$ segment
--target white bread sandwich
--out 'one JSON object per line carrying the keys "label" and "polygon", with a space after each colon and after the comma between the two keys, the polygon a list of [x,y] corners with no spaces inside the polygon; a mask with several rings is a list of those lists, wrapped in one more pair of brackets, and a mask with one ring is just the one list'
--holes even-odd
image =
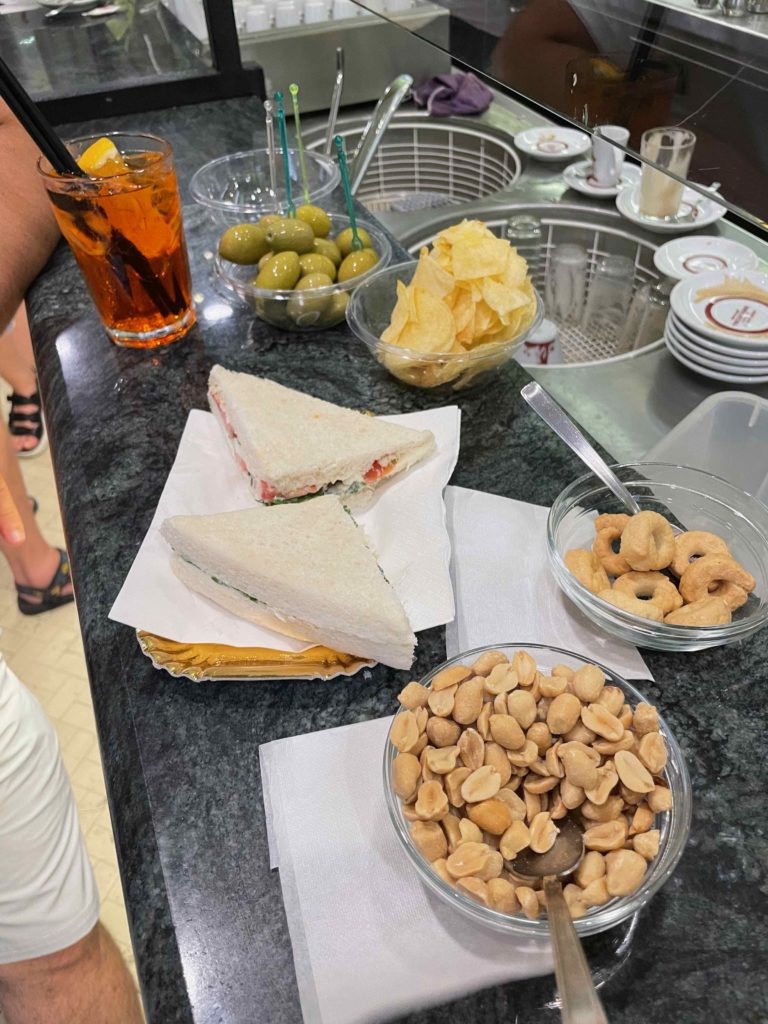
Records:
{"label": "white bread sandwich", "polygon": [[403,669],[411,666],[416,639],[398,597],[380,569],[365,534],[336,497],[326,495],[310,502],[199,516],[176,516],[165,520],[160,531],[172,550],[172,568],[185,585],[237,616],[286,635]]}
{"label": "white bread sandwich", "polygon": [[240,468],[247,474],[253,495],[265,504],[282,503],[324,494],[337,494],[349,507],[361,508],[371,499],[376,483],[405,471],[435,451],[435,439],[430,431],[402,427],[319,399],[261,377],[230,371],[216,364],[210,372],[208,394],[211,410],[220,422]]}

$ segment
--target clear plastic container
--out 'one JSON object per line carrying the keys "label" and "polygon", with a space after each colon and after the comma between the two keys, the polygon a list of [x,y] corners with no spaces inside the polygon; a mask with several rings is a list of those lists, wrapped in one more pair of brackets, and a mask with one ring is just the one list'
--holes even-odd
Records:
{"label": "clear plastic container", "polygon": [[676,463],[693,467],[719,476],[768,504],[768,400],[749,393],[724,391],[711,396],[703,401],[646,454],[645,460],[655,462]]}

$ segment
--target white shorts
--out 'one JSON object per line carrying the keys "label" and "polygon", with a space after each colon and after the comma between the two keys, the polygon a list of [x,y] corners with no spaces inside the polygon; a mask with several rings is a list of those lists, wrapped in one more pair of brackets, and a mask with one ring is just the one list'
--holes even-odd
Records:
{"label": "white shorts", "polygon": [[86,936],[100,916],[98,891],[83,840],[72,792],[60,755],[56,733],[38,702],[13,674],[0,655],[0,965],[37,957],[62,950]]}

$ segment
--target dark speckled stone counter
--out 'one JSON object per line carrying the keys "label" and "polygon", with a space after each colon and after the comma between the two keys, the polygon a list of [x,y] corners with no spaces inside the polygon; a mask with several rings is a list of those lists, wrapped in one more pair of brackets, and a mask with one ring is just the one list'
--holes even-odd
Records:
{"label": "dark speckled stone counter", "polygon": [[[133,632],[106,618],[153,514],[189,409],[204,407],[206,374],[213,363],[259,373],[338,402],[383,413],[421,408],[428,397],[382,374],[345,328],[290,338],[238,311],[223,319],[204,255],[209,232],[198,210],[187,208],[187,229],[201,314],[199,326],[177,346],[147,354],[117,349],[103,335],[70,254],[62,247],[30,293],[30,315],[71,559],[134,947],[150,1023],[295,1024],[301,1017],[277,873],[269,871],[257,747],[267,740],[387,714],[408,674],[378,667],[346,682],[188,683],[156,671],[140,652]],[[767,977],[766,698],[768,635],[734,647],[686,656],[647,654],[658,683],[643,687],[668,717],[687,756],[694,787],[694,818],[690,841],[677,873],[640,916],[627,944],[613,957],[610,939],[591,943],[594,961],[615,964],[602,995],[612,1024],[693,1024],[716,1021],[764,1024],[768,1019]],[[454,483],[548,504],[581,468],[518,398],[527,374],[513,364],[497,385],[463,399],[462,447]],[[109,127],[142,128],[167,136],[174,143],[183,184],[203,160],[250,145],[258,105],[240,100],[120,119]],[[489,990],[408,1018],[420,1024],[554,1023],[553,980],[547,978]],[[444,656],[443,630],[421,633],[414,676]]]}

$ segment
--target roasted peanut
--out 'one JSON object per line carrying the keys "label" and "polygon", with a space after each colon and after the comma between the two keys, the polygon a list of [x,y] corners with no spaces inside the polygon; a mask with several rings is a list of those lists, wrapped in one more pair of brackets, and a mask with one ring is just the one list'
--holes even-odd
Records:
{"label": "roasted peanut", "polygon": [[544,755],[551,746],[553,741],[552,736],[546,723],[542,722],[534,722],[527,731],[526,738],[537,745],[540,755]]}
{"label": "roasted peanut", "polygon": [[515,719],[522,730],[527,730],[532,727],[536,720],[536,702],[531,692],[527,690],[517,690],[507,695],[507,708],[509,715]]}
{"label": "roasted peanut", "polygon": [[456,768],[445,777],[445,787],[449,801],[453,807],[459,808],[465,805],[464,799],[461,795],[461,787],[466,779],[471,773],[470,769],[466,767]]}
{"label": "roasted peanut", "polygon": [[624,806],[624,802],[621,796],[610,797],[602,804],[597,804],[585,799],[580,806],[580,810],[585,819],[591,822],[606,822],[614,820],[620,816]]}
{"label": "roasted peanut", "polygon": [[412,681],[407,684],[400,693],[397,698],[400,704],[406,708],[413,711],[420,707],[426,706],[429,695],[429,690],[424,686],[418,682]]}
{"label": "roasted peanut", "polygon": [[546,722],[548,712],[553,699],[542,697],[537,702],[537,721],[542,722]]}
{"label": "roasted peanut", "polygon": [[428,705],[435,716],[442,717],[446,717],[450,716],[453,710],[455,698],[455,694],[458,688],[457,685],[440,691],[431,691],[428,700]]}
{"label": "roasted peanut", "polygon": [[457,744],[459,750],[459,754],[465,767],[474,770],[481,767],[484,763],[485,745],[482,737],[474,728],[468,728],[462,732]]}
{"label": "roasted peanut", "polygon": [[448,811],[448,802],[447,797],[440,783],[436,781],[426,781],[419,786],[415,809],[418,819],[425,821],[439,821]]}
{"label": "roasted peanut", "polygon": [[596,850],[602,852],[619,850],[623,845],[627,837],[628,827],[627,823],[623,817],[611,821],[594,825],[587,829],[584,833],[584,843],[587,850]]}
{"label": "roasted peanut", "polygon": [[660,813],[671,810],[672,805],[672,796],[670,790],[664,786],[656,785],[646,798],[649,807],[655,813]]}
{"label": "roasted peanut", "polygon": [[566,778],[574,785],[584,790],[596,788],[598,779],[597,768],[594,762],[587,753],[571,744],[564,744],[559,748],[558,755],[563,764]]}
{"label": "roasted peanut", "polygon": [[586,727],[582,721],[578,721],[573,728],[563,735],[564,742],[579,742],[584,744],[590,746],[596,738],[596,734]]}
{"label": "roasted peanut", "polygon": [[549,813],[553,820],[558,820],[566,816],[568,812],[568,809],[563,802],[559,791],[556,793],[552,792],[552,799],[550,801]]}
{"label": "roasted peanut", "polygon": [[431,744],[435,747],[439,748],[452,746],[458,743],[461,733],[461,729],[459,725],[450,719],[434,716],[429,718],[426,727],[426,734]]}
{"label": "roasted peanut", "polygon": [[660,843],[660,830],[654,829],[635,835],[632,840],[633,849],[643,857],[646,861],[650,861],[658,854]]}
{"label": "roasted peanut", "polygon": [[530,825],[530,847],[536,853],[540,854],[545,853],[552,848],[559,832],[558,828],[552,821],[549,813],[542,811],[534,817]]}
{"label": "roasted peanut", "polygon": [[430,770],[437,775],[447,775],[456,768],[458,755],[458,746],[452,746],[450,747],[435,748],[431,747],[425,748],[426,762]]}
{"label": "roasted peanut", "polygon": [[565,774],[563,764],[558,755],[558,751],[562,742],[558,740],[549,747],[545,754],[545,764],[550,775],[559,778],[563,778]]}
{"label": "roasted peanut", "polygon": [[583,703],[594,703],[599,697],[605,684],[605,675],[597,666],[589,664],[582,667],[575,672],[571,681],[572,691]]}
{"label": "roasted peanut", "polygon": [[414,844],[425,859],[431,862],[438,859],[445,858],[448,852],[448,844],[444,831],[436,821],[418,821],[413,823],[410,833]]}
{"label": "roasted peanut", "polygon": [[634,734],[630,731],[625,731],[620,740],[615,743],[608,742],[607,740],[596,739],[592,745],[594,750],[601,755],[611,757],[619,750],[628,750],[634,745]]}
{"label": "roasted peanut", "polygon": [[427,761],[427,753],[435,748],[426,746],[419,757],[421,772],[421,777],[423,781],[440,781],[439,775],[431,770]]}
{"label": "roasted peanut", "polygon": [[518,721],[511,714],[492,714],[489,723],[491,735],[496,743],[508,750],[518,750],[526,745],[526,737]]}
{"label": "roasted peanut", "polygon": [[436,674],[431,681],[431,687],[433,691],[437,692],[458,684],[462,682],[472,674],[469,667],[462,665],[456,665],[447,668]]}
{"label": "roasted peanut", "polygon": [[405,803],[402,808],[404,817],[407,821],[412,822],[420,820],[415,809],[415,803]]}
{"label": "roasted peanut", "polygon": [[484,688],[486,693],[494,697],[502,694],[506,694],[517,687],[518,681],[516,673],[508,663],[503,663],[495,666],[485,678]]}
{"label": "roasted peanut", "polygon": [[525,790],[539,795],[550,791],[559,785],[559,778],[552,776],[536,776],[530,775],[524,781],[523,785]]}
{"label": "roasted peanut", "polygon": [[607,890],[610,896],[616,897],[629,895],[639,887],[646,869],[646,860],[634,850],[616,849],[606,855],[606,878]]}
{"label": "roasted peanut", "polygon": [[471,877],[462,878],[457,881],[456,886],[457,890],[461,891],[470,896],[478,902],[487,907],[490,906],[490,900],[486,883],[477,877],[469,876]]}
{"label": "roasted peanut", "polygon": [[520,851],[526,848],[530,845],[530,831],[527,825],[522,821],[513,821],[501,837],[500,842],[500,851],[504,859],[511,861],[515,858]]}
{"label": "roasted peanut", "polygon": [[658,732],[649,732],[640,739],[638,750],[638,757],[652,775],[660,775],[667,763],[667,755],[666,746],[662,735]]}
{"label": "roasted peanut", "polygon": [[530,824],[535,816],[543,810],[543,801],[544,797],[540,795],[532,793],[524,789],[523,796],[526,808],[526,823]]}
{"label": "roasted peanut", "polygon": [[566,679],[567,681],[573,679],[575,674],[575,670],[569,666],[562,664],[557,664],[551,671],[551,675],[554,677],[561,677]]}
{"label": "roasted peanut", "polygon": [[518,886],[515,890],[515,895],[525,916],[532,920],[536,920],[539,916],[540,912],[540,904],[536,892],[528,886]]}
{"label": "roasted peanut", "polygon": [[511,765],[519,767],[527,767],[538,759],[538,747],[532,741],[524,740],[523,746],[518,750],[507,750],[507,757]]}
{"label": "roasted peanut", "polygon": [[506,655],[499,651],[486,651],[481,654],[471,667],[472,673],[477,676],[487,676],[495,666],[507,663]]}
{"label": "roasted peanut", "polygon": [[586,889],[592,882],[600,878],[604,877],[606,870],[605,860],[602,854],[596,851],[588,851],[574,873],[574,878],[577,884]]}
{"label": "roasted peanut", "polygon": [[[506,715],[507,713],[506,694],[500,694],[492,699],[493,712],[491,716],[496,715]],[[489,724],[490,726],[490,719]]]}
{"label": "roasted peanut", "polygon": [[409,752],[419,739],[419,731],[416,718],[412,711],[406,710],[395,716],[390,732],[390,741],[401,753]]}
{"label": "roasted peanut", "polygon": [[413,711],[416,720],[418,729],[420,734],[425,733],[427,723],[429,719],[429,711],[427,707],[419,707]]}
{"label": "roasted peanut", "polygon": [[480,842],[465,842],[446,858],[446,867],[450,875],[456,879],[473,875],[484,868],[488,855],[492,852],[487,845]]}
{"label": "roasted peanut", "polygon": [[507,830],[512,823],[512,813],[506,802],[493,798],[469,806],[468,813],[470,818],[480,829],[493,835],[500,836]]}
{"label": "roasted peanut", "polygon": [[507,880],[503,878],[493,878],[487,882],[487,888],[490,904],[492,908],[503,913],[514,914],[520,911],[520,905],[515,894],[514,886]]}
{"label": "roasted peanut", "polygon": [[571,730],[579,719],[581,711],[581,701],[573,694],[566,692],[554,698],[548,710],[546,722],[551,732],[556,735],[560,735]]}
{"label": "roasted peanut", "polygon": [[413,746],[409,752],[413,754],[414,756],[419,757],[428,744],[428,738],[425,731],[419,737],[417,743]]}
{"label": "roasted peanut", "polygon": [[549,778],[550,774],[545,760],[539,757],[528,766],[529,775],[531,774]]}
{"label": "roasted peanut", "polygon": [[633,720],[633,728],[635,733],[639,736],[643,736],[650,733],[659,731],[659,719],[657,709],[653,706],[641,701],[635,709]]}
{"label": "roasted peanut", "polygon": [[625,786],[637,793],[647,793],[652,791],[655,785],[651,774],[636,756],[629,751],[618,751],[614,756],[614,763],[620,779]]}
{"label": "roasted peanut", "polygon": [[540,683],[540,695],[546,698],[552,699],[567,691],[569,683],[568,679],[562,676],[553,676],[549,677],[543,677]]}
{"label": "roasted peanut", "polygon": [[633,720],[633,713],[631,707],[625,703],[622,708],[618,716],[619,720],[624,728],[628,730],[632,728]]}
{"label": "roasted peanut", "polygon": [[462,818],[460,821],[461,843],[467,842],[482,843],[482,833],[478,826],[468,818]]}
{"label": "roasted peanut", "polygon": [[587,907],[603,905],[609,901],[611,897],[607,889],[607,882],[605,877],[597,877],[584,888],[582,894],[582,899]]}
{"label": "roasted peanut", "polygon": [[629,831],[629,837],[634,836],[648,831],[652,827],[654,820],[654,814],[647,803],[643,802],[637,806],[633,816]]}
{"label": "roasted peanut", "polygon": [[594,733],[611,742],[618,742],[624,734],[624,727],[617,717],[613,715],[603,706],[597,703],[592,703],[581,709],[581,719],[584,725]]}
{"label": "roasted peanut", "polygon": [[623,691],[618,687],[610,685],[604,687],[596,701],[596,702],[604,706],[613,715],[618,716],[620,713],[625,701]]}
{"label": "roasted peanut", "polygon": [[573,883],[569,883],[563,887],[563,895],[570,912],[572,918],[577,918],[583,916],[587,909],[583,896],[583,891],[581,887]]}
{"label": "roasted peanut", "polygon": [[646,795],[645,793],[632,790],[622,783],[619,784],[619,792],[625,803],[629,806],[635,806],[641,803],[645,799]]}
{"label": "roasted peanut", "polygon": [[489,765],[484,765],[471,773],[463,783],[461,789],[461,794],[466,803],[475,803],[492,798],[496,795],[501,787],[501,778],[497,770]]}
{"label": "roasted peanut", "polygon": [[421,766],[418,759],[411,753],[398,753],[392,763],[392,783],[394,791],[403,801],[408,802],[415,797],[421,773]]}
{"label": "roasted peanut", "polygon": [[594,788],[585,791],[586,798],[596,805],[601,805],[605,803],[613,790],[618,783],[618,775],[612,762],[608,761],[604,765],[597,769],[598,782]]}
{"label": "roasted peanut", "polygon": [[585,801],[585,793],[583,788],[575,785],[566,777],[560,781],[560,796],[567,809],[572,810],[580,806]]}
{"label": "roasted peanut", "polygon": [[452,878],[447,870],[445,858],[440,858],[432,862],[432,867],[436,874],[446,882],[452,885],[454,884],[454,879]]}
{"label": "roasted peanut", "polygon": [[519,685],[526,687],[531,686],[534,680],[537,670],[536,662],[527,652],[520,650],[515,652],[511,661],[512,666],[518,676]]}
{"label": "roasted peanut", "polygon": [[493,702],[484,703],[475,725],[476,730],[484,741],[490,739],[490,730],[489,723],[490,717],[493,713]]}
{"label": "roasted peanut", "polygon": [[454,720],[462,725],[468,725],[476,721],[483,707],[483,697],[484,677],[471,677],[460,684],[455,695],[452,715]]}
{"label": "roasted peanut", "polygon": [[512,816],[512,820],[524,821],[526,809],[524,801],[512,790],[507,787],[502,787],[495,797],[506,804],[510,810]]}
{"label": "roasted peanut", "polygon": [[463,838],[461,833],[460,824],[460,819],[449,813],[441,820],[440,824],[446,836],[449,852],[453,852],[461,843]]}
{"label": "roasted peanut", "polygon": [[489,848],[488,854],[483,865],[476,874],[477,877],[486,882],[492,879],[500,876],[503,868],[503,856],[496,850]]}
{"label": "roasted peanut", "polygon": [[506,785],[509,781],[512,773],[512,767],[509,762],[505,749],[495,742],[490,741],[484,744],[484,764],[492,766],[499,772],[501,785],[502,786]]}

